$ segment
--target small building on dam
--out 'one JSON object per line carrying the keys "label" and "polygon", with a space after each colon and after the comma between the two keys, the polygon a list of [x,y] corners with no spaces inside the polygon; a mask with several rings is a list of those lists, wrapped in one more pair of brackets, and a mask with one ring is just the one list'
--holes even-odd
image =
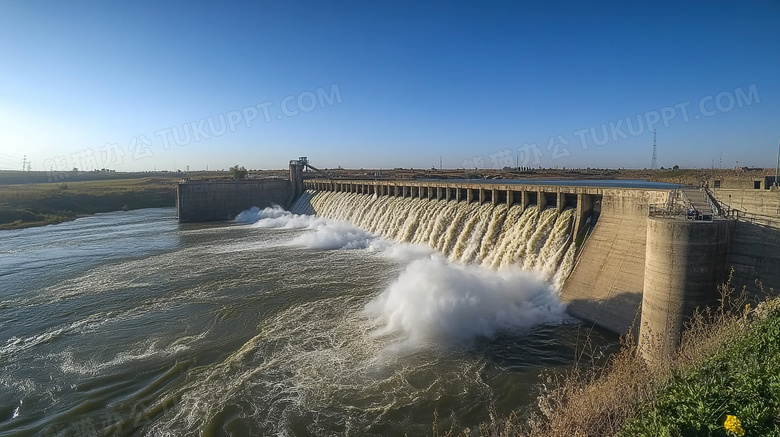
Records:
{"label": "small building on dam", "polygon": [[561,298],[574,316],[620,334],[632,331],[639,334],[640,345],[653,338],[653,357],[672,353],[685,322],[698,306],[716,305],[720,296],[718,286],[732,276],[732,286],[756,294],[780,290],[780,191],[765,189],[748,189],[721,181],[713,188],[606,186],[580,181],[542,185],[527,181],[367,180],[344,180],[307,176],[316,174],[302,171],[310,164],[303,158],[290,162],[290,180],[210,181],[182,181],[177,188],[177,210],[180,222],[200,222],[232,219],[246,208],[279,205],[288,208],[306,190],[317,192],[327,191],[415,199],[424,199],[511,206],[523,209],[531,205],[559,210],[576,209],[571,231],[576,250],[575,264],[561,290]]}

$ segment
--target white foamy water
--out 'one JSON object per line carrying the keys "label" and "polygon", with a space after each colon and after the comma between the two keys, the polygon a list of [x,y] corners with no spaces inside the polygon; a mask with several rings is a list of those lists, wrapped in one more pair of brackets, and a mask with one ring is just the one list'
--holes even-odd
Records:
{"label": "white foamy water", "polygon": [[383,322],[384,326],[373,333],[378,336],[400,333],[406,337],[402,347],[428,343],[441,344],[469,342],[478,337],[491,338],[497,331],[524,328],[540,323],[560,323],[565,317],[563,304],[558,300],[554,291],[538,273],[526,271],[518,268],[506,268],[496,272],[483,267],[452,264],[437,255],[412,262],[390,286],[377,298],[365,306],[365,313]]}

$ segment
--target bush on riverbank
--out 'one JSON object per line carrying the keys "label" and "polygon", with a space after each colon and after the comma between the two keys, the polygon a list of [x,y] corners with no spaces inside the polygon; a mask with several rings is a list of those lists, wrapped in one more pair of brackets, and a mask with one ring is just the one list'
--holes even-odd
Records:
{"label": "bush on riverbank", "polygon": [[[695,314],[681,340],[680,348],[676,356],[661,365],[648,365],[640,355],[635,343],[628,341],[606,366],[585,371],[573,371],[551,380],[550,388],[540,395],[539,413],[525,424],[524,432],[531,436],[595,436],[732,435],[724,427],[725,419],[731,414],[741,421],[747,435],[775,435],[780,424],[778,372],[777,360],[780,355],[780,299],[766,300],[753,309],[745,305],[744,293],[734,298],[734,289],[728,284],[721,287],[721,305],[717,310],[707,309]],[[762,360],[768,363],[774,360],[775,364],[759,365]]]}
{"label": "bush on riverbank", "polygon": [[[707,309],[695,314],[681,340],[680,348],[675,357],[660,365],[649,365],[641,356],[631,334],[625,337],[621,350],[604,365],[578,366],[565,373],[548,372],[542,375],[543,385],[537,406],[532,412],[518,413],[503,419],[497,418],[480,426],[481,436],[676,436],[734,436],[739,435],[780,436],[780,298],[767,299],[755,307],[745,304],[744,292],[734,299],[734,289],[726,284],[721,287],[721,305],[717,310]],[[470,435],[469,430],[451,430],[446,435]]]}
{"label": "bush on riverbank", "polygon": [[[622,428],[620,436],[661,436],[665,435],[706,436],[750,435],[759,436],[780,436],[780,317],[776,314],[765,318],[758,316],[748,308],[740,322],[746,328],[735,330],[735,337],[717,353],[691,368],[674,370],[668,383],[659,390],[651,404],[642,405],[638,414]],[[774,306],[775,314],[778,309],[777,300],[758,307],[759,312],[766,312]],[[729,416],[733,416],[731,432],[727,431],[725,424]]]}

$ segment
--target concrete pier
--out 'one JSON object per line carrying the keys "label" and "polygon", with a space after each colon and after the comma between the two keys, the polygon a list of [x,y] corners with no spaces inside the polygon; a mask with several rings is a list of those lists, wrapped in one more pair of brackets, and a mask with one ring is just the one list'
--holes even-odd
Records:
{"label": "concrete pier", "polygon": [[684,321],[698,308],[717,306],[719,295],[717,286],[726,280],[728,250],[735,222],[731,220],[696,221],[677,216],[673,217],[649,217],[647,221],[647,240],[639,344],[645,357],[651,361],[662,360],[672,355],[678,344]]}
{"label": "concrete pier", "polygon": [[188,181],[180,182],[177,187],[177,198],[176,203],[179,222],[200,222],[226,220],[234,219],[241,212],[254,206],[261,208],[277,205],[288,207],[292,194],[291,184],[288,180],[230,181]]}

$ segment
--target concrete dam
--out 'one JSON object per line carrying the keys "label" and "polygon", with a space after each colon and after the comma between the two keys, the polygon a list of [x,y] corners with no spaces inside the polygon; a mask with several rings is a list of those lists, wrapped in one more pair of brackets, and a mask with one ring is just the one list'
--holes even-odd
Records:
{"label": "concrete dam", "polygon": [[[668,352],[674,347],[685,320],[698,306],[718,304],[718,285],[726,281],[730,267],[734,269],[734,283],[754,291],[758,287],[780,289],[780,215],[765,214],[775,208],[780,214],[780,197],[777,192],[754,193],[750,204],[765,208],[751,217],[746,211],[758,211],[758,207],[734,210],[722,199],[736,195],[740,189],[692,190],[587,186],[409,180],[359,180],[303,179],[300,169],[291,167],[291,181],[241,182],[187,182],[179,185],[177,202],[180,222],[232,218],[243,209],[278,204],[297,212],[344,220],[373,233],[402,242],[427,244],[454,261],[483,264],[495,268],[511,264],[537,271],[558,288],[572,315],[622,335],[632,328],[641,338],[661,338],[661,349]],[[694,205],[701,217],[688,217],[685,211]]]}

